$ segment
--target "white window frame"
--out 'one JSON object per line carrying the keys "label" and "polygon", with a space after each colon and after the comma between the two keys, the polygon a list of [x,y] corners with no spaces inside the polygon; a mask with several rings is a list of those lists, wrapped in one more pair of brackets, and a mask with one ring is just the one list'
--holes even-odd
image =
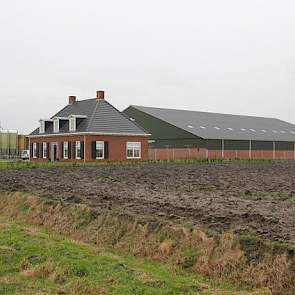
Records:
{"label": "white window frame", "polygon": [[96,159],[104,159],[105,157],[105,142],[103,141],[96,141],[95,146],[95,155],[96,155],[97,151],[102,148],[102,157],[98,157],[96,156]]}
{"label": "white window frame", "polygon": [[[126,155],[127,159],[141,159],[141,142],[127,142],[126,147]],[[132,150],[132,156],[128,156],[128,150]],[[135,156],[135,150],[138,150],[139,152],[139,156]]]}
{"label": "white window frame", "polygon": [[57,118],[56,117],[53,121],[53,132],[55,133],[59,132],[59,119]]}
{"label": "white window frame", "polygon": [[76,131],[76,118],[74,117],[70,117],[69,122],[69,131]]}
{"label": "white window frame", "polygon": [[34,160],[36,157],[37,159],[37,143],[35,143],[37,142],[33,143],[33,151],[32,152]]}
{"label": "white window frame", "polygon": [[47,142],[43,142],[43,159],[47,159],[48,157],[48,149]]}
{"label": "white window frame", "polygon": [[[75,159],[81,159],[81,152],[82,154],[81,147],[81,142],[80,141],[76,141],[75,148]],[[78,156],[78,151],[80,148],[80,156]]]}
{"label": "white window frame", "polygon": [[[70,142],[66,141],[64,142],[63,143],[63,159],[68,159],[69,157],[68,158],[69,154],[69,143]],[[67,150],[67,154],[66,156],[66,152]]]}
{"label": "white window frame", "polygon": [[45,133],[45,121],[43,120],[38,121],[40,122],[39,133],[41,134]]}

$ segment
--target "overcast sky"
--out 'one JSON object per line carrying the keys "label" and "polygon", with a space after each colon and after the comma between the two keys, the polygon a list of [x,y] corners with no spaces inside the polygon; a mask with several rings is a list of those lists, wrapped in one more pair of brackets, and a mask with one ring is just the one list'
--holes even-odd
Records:
{"label": "overcast sky", "polygon": [[0,13],[0,118],[3,128],[28,132],[37,126],[39,118],[49,118],[67,103],[69,95],[77,95],[78,99],[95,97],[96,90],[105,89],[107,99],[120,110],[131,104],[184,109],[277,117],[295,123],[295,0],[128,0],[122,1],[76,0],[1,0]]}

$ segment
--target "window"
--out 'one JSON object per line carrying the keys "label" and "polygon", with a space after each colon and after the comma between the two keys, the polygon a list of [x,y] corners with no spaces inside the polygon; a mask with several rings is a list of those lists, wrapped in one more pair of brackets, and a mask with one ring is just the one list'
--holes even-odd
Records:
{"label": "window", "polygon": [[71,117],[69,121],[69,131],[76,131],[76,118],[75,117]]}
{"label": "window", "polygon": [[44,159],[48,158],[48,146],[46,142],[43,142],[43,157]]}
{"label": "window", "polygon": [[264,129],[260,131],[264,132],[262,133],[267,133],[267,130]]}
{"label": "window", "polygon": [[57,118],[55,118],[53,122],[53,128],[54,132],[59,132],[59,119]]}
{"label": "window", "polygon": [[255,132],[257,131],[254,129],[249,129],[250,131]]}
{"label": "window", "polygon": [[33,158],[37,158],[37,143],[33,143]]}
{"label": "window", "polygon": [[45,121],[44,120],[40,120],[39,134],[40,133],[45,133]]}
{"label": "window", "polygon": [[137,159],[141,158],[141,143],[139,142],[127,142],[127,159]]}
{"label": "window", "polygon": [[69,146],[68,142],[64,142],[63,145],[63,157],[64,159],[68,159],[69,155]]}
{"label": "window", "polygon": [[81,142],[80,141],[76,141],[76,159],[81,159]]}
{"label": "window", "polygon": [[215,126],[214,128],[217,130],[220,130],[220,127]]}
{"label": "window", "polygon": [[239,129],[242,131],[246,131],[246,129],[244,128]]}
{"label": "window", "polygon": [[187,125],[187,127],[193,129],[191,128],[195,128],[191,125]]}
{"label": "window", "polygon": [[104,159],[104,142],[102,141],[96,141],[96,145],[95,154],[96,159]]}
{"label": "window", "polygon": [[201,129],[206,129],[206,127],[204,126],[200,126]]}
{"label": "window", "polygon": [[228,131],[233,131],[234,129],[230,127],[226,129],[230,130]]}

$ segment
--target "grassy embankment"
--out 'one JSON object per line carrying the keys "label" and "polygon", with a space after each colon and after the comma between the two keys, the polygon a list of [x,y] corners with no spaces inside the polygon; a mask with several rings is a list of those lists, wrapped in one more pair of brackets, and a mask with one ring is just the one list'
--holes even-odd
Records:
{"label": "grassy embankment", "polygon": [[129,294],[202,294],[229,295],[234,293],[233,288],[228,284],[216,284],[200,276],[189,274],[178,268],[165,266],[145,259],[128,256],[124,256],[100,250],[85,244],[79,243],[48,231],[41,227],[34,227],[15,223],[6,218],[0,217],[0,294],[6,295],[11,294],[81,294],[86,295],[116,294],[120,295]]}
{"label": "grassy embankment", "polygon": [[[119,253],[124,256],[133,256],[142,259],[150,259],[166,265],[163,269],[171,268],[185,271],[181,276],[188,278],[189,284],[182,285],[184,289],[177,289],[175,285],[168,285],[177,281],[171,275],[171,279],[155,287],[164,287],[155,293],[153,289],[131,294],[188,294],[193,290],[194,294],[223,294],[220,290],[214,293],[214,285],[208,290],[198,291],[200,274],[219,282],[231,281],[231,283],[243,289],[261,289],[252,294],[271,294],[269,290],[278,295],[294,295],[294,273],[287,254],[272,254],[272,248],[260,254],[258,258],[250,259],[242,249],[239,239],[231,234],[226,233],[219,237],[210,237],[204,232],[197,228],[160,221],[156,221],[152,224],[141,224],[131,218],[114,216],[109,212],[98,212],[84,205],[77,205],[51,201],[37,197],[18,193],[20,194],[0,194],[0,214],[19,221],[19,222],[45,226],[77,241],[82,241],[99,249],[105,249]],[[129,287],[134,283],[122,279]],[[111,279],[111,285],[115,285],[116,280]],[[154,264],[156,269],[161,268],[159,264]],[[224,294],[235,294],[231,291]],[[14,267],[15,271],[19,271],[19,268]],[[263,248],[260,243],[259,251]],[[17,246],[16,251],[22,248]],[[172,291],[165,293],[167,289]],[[186,274],[191,272],[192,276]],[[159,278],[156,273],[154,275]]]}

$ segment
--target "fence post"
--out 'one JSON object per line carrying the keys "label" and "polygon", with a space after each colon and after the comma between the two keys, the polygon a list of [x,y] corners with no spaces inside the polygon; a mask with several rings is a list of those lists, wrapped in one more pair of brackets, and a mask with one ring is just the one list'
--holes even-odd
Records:
{"label": "fence post", "polygon": [[166,145],[166,154],[168,162],[170,159],[170,150],[169,149],[170,145]]}

